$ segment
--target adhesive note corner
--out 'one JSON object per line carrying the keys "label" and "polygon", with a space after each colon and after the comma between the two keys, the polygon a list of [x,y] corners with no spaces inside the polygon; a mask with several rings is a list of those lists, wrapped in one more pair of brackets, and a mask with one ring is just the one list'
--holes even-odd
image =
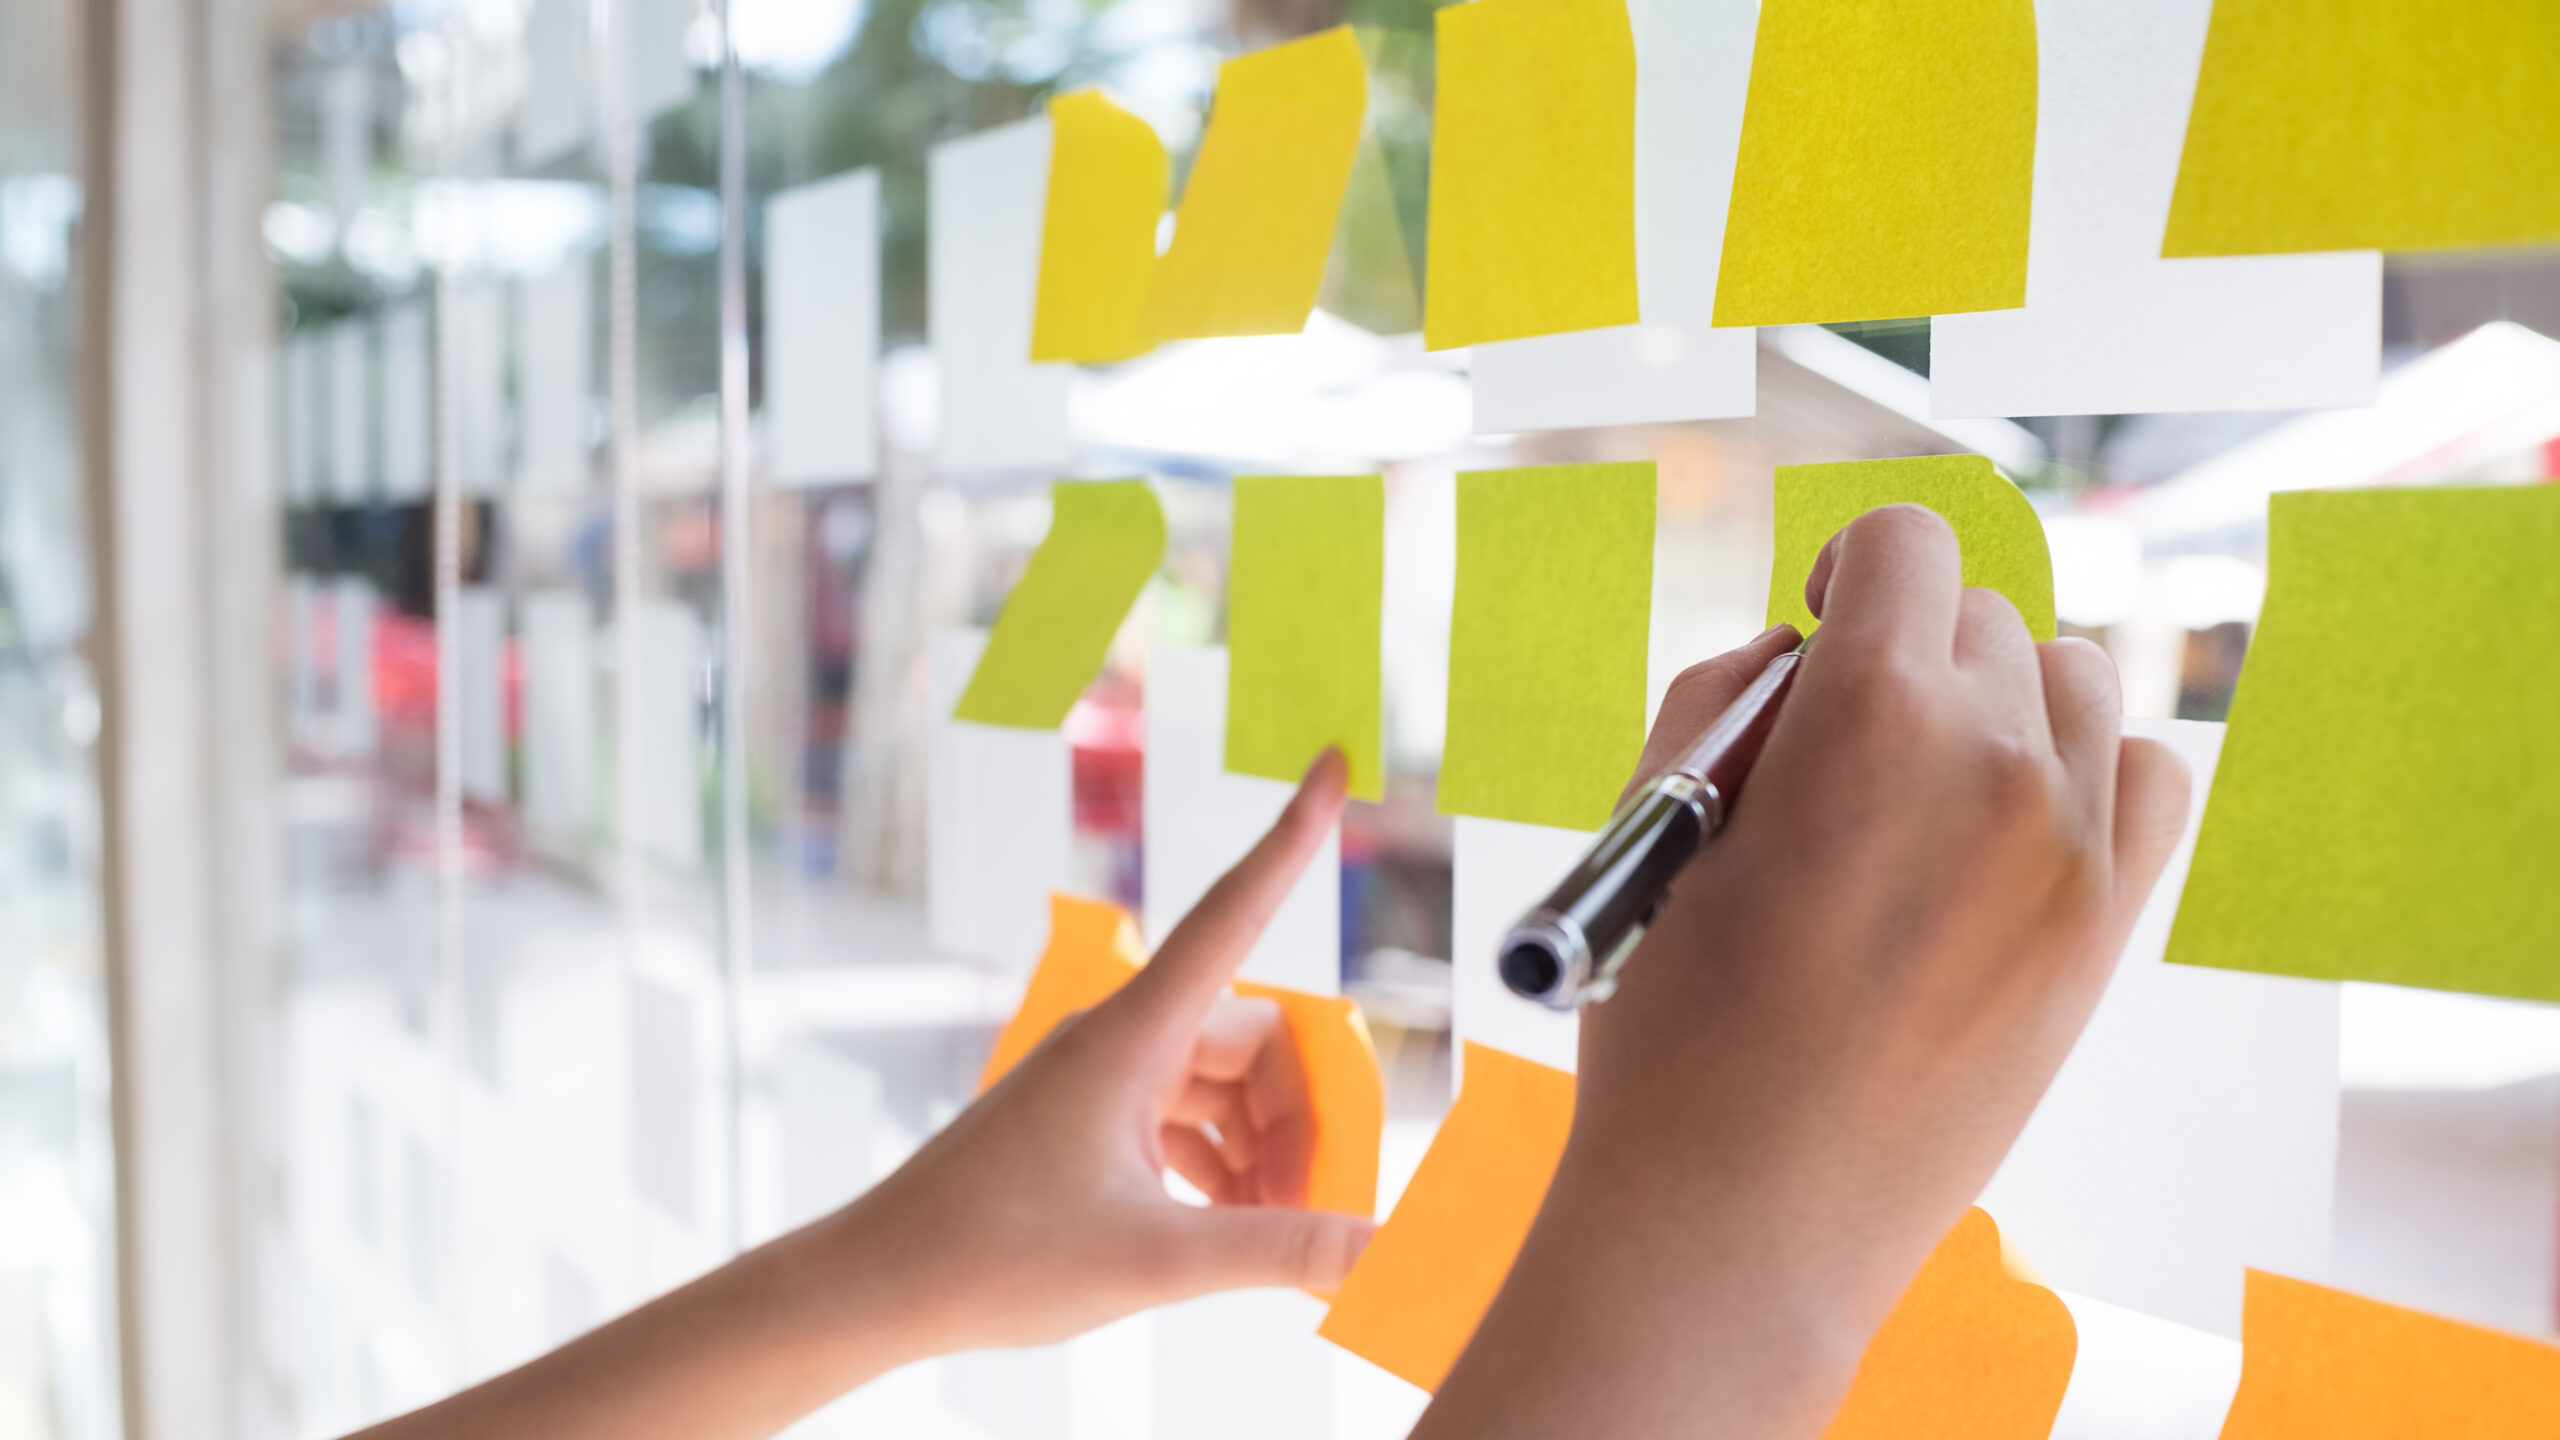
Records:
{"label": "adhesive note corner", "polygon": [[2345,8],[2319,0],[2216,0],[2162,247],[2168,257],[2369,249],[2404,252],[2560,240],[2560,7],[2514,0],[2366,0]]}
{"label": "adhesive note corner", "polygon": [[1339,746],[1348,762],[1349,794],[1364,801],[1381,799],[1381,625],[1384,546],[1384,487],[1380,476],[1239,476],[1234,483],[1233,539],[1228,592],[1229,692],[1226,708],[1226,769],[1294,782],[1327,746]]}
{"label": "adhesive note corner", "polygon": [[1651,462],[1537,467],[1461,474],[1457,479],[1455,576],[1449,657],[1448,722],[1437,798],[1440,811],[1580,830],[1594,830],[1607,818],[1642,748],[1657,478]]}
{"label": "adhesive note corner", "polygon": [[1975,1207],[1943,1239],[1871,1340],[1825,1440],[2046,1440],[2062,1405],[2077,1354],[2077,1334],[2070,1310],[2053,1291],[2013,1274],[2003,1260],[2001,1236],[1990,1215]]}
{"label": "adhesive note corner", "polygon": [[2241,1378],[2221,1440],[2288,1440],[2313,1435],[2328,1440],[2395,1440],[2415,1436],[2462,1436],[2469,1440],[2543,1440],[2560,1432],[2560,1347],[2399,1307],[2253,1269],[2247,1275]]}
{"label": "adhesive note corner", "polygon": [[1050,897],[1050,935],[1016,1012],[1001,1030],[979,1080],[979,1092],[989,1090],[1069,1016],[1101,1003],[1133,977],[1145,962],[1145,953],[1134,919],[1115,904],[1054,892]]}
{"label": "adhesive note corner", "polygon": [[2013,307],[2024,304],[2037,117],[2037,43],[2032,0],[1952,0],[1932,5],[1879,5],[1860,0],[1766,0],[1761,11],[1715,303],[1717,325],[1767,325],[1883,319]]}
{"label": "adhesive note corner", "polygon": [[1768,624],[1789,623],[1808,633],[1817,624],[1804,600],[1804,583],[1822,549],[1834,534],[1865,512],[1896,503],[1922,504],[1949,521],[1961,545],[1963,585],[1994,589],[2012,601],[2037,641],[2053,639],[2057,631],[2051,562],[2042,523],[2026,497],[1983,456],[1951,455],[1777,467],[1774,505],[1775,549],[1767,612]]}
{"label": "adhesive note corner", "polygon": [[1145,329],[1153,340],[1299,333],[1317,298],[1367,112],[1363,53],[1350,27],[1340,27],[1223,63],[1207,127],[1179,204],[1171,245],[1155,266],[1147,300]]}
{"label": "adhesive note corner", "polygon": [[1423,1389],[1437,1389],[1499,1291],[1541,1205],[1566,1141],[1574,1104],[1574,1077],[1491,1048],[1469,1044],[1464,1057],[1465,1083],[1395,1209],[1359,1258],[1317,1332],[1322,1337]]}
{"label": "adhesive note corner", "polygon": [[1048,107],[1052,144],[1029,359],[1101,363],[1132,358],[1151,348],[1144,325],[1147,296],[1156,263],[1155,235],[1169,184],[1169,158],[1153,128],[1100,91],[1088,89],[1052,97]]}
{"label": "adhesive note corner", "polygon": [[2518,659],[2560,650],[2560,486],[2306,492],[2275,495],[2269,511],[2269,593],[2234,694],[2227,735],[2167,955],[2171,962],[2330,979],[2350,979],[2550,1001],[2560,997],[2560,888],[2550,883],[2550,839],[2560,815],[2560,670]]}
{"label": "adhesive note corner", "polygon": [[1625,0],[1475,0],[1437,12],[1438,65],[1426,239],[1425,341],[1430,349],[1635,323],[1640,318],[1635,253],[1635,47]]}
{"label": "adhesive note corner", "polygon": [[1113,636],[1162,557],[1166,534],[1163,512],[1147,481],[1060,481],[1052,487],[1053,517],[1049,530],[999,614],[985,650],[953,714],[956,719],[1023,729],[1055,729],[1100,669]]}

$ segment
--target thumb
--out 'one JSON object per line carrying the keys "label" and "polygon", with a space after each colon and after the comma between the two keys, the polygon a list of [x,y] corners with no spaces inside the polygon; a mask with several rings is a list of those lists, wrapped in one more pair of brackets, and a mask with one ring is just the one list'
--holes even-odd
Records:
{"label": "thumb", "polygon": [[1177,1285],[1189,1295],[1269,1286],[1331,1291],[1340,1286],[1377,1227],[1369,1217],[1331,1211],[1251,1206],[1218,1206],[1201,1208],[1185,1207],[1185,1219],[1171,1238]]}

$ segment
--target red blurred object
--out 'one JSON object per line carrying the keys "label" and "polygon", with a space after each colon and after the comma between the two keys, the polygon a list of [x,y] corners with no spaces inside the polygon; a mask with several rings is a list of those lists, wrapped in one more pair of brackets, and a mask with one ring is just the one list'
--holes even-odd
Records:
{"label": "red blurred object", "polygon": [[1088,833],[1135,838],[1141,833],[1143,812],[1144,722],[1134,695],[1119,693],[1132,688],[1113,683],[1108,676],[1072,708],[1063,727],[1071,747],[1074,794],[1074,822],[1077,829]]}

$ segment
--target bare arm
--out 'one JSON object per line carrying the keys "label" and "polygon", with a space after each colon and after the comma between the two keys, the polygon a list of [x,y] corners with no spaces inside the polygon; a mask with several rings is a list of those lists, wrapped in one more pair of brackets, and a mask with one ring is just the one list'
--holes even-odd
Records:
{"label": "bare arm", "polygon": [[[1941,519],[1908,505],[1865,516],[1833,541],[1807,587],[1824,625],[1730,830],[1683,875],[1614,999],[1584,1014],[1575,1127],[1547,1201],[1505,1287],[1416,1433],[1418,1437],[1709,1434],[1736,1440],[1809,1440],[1827,1425],[1873,1332],[1933,1246],[1992,1175],[2090,1013],[2184,817],[2178,762],[2162,747],[2119,737],[2120,703],[2108,660],[2082,641],[2033,644],[2012,606],[1992,592],[1960,589],[1957,544]],[[1648,757],[1677,751],[1790,636],[1780,633],[1688,675],[1667,700]]]}
{"label": "bare arm", "polygon": [[[848,1207],[763,1247],[511,1373],[364,1433],[364,1440],[437,1440],[447,1436],[540,1435],[552,1440],[715,1440],[769,1435],[840,1394],[908,1361],[966,1349],[1051,1343],[1153,1305],[1240,1286],[1337,1286],[1373,1230],[1369,1218],[1306,1210],[1307,1099],[1277,1006],[1224,994],[1227,984],[1340,811],[1344,773],[1338,754],[1319,760],[1274,830],[1209,893],[1126,988],[1057,1032],[895,1174]],[[1221,1203],[1202,1209],[1173,1201],[1163,1184],[1170,1167]]]}

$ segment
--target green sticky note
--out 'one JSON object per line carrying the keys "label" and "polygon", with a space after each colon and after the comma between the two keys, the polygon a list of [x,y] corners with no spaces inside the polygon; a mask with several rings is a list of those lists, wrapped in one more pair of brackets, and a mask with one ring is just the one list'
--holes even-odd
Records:
{"label": "green sticky note", "polygon": [[2036,641],[2050,640],[2057,634],[2051,562],[2042,523],[2025,496],[1986,459],[1976,455],[1950,455],[1777,467],[1774,503],[1775,548],[1766,623],[1789,623],[1809,633],[1817,623],[1804,599],[1804,584],[1822,549],[1832,536],[1866,511],[1897,503],[1920,503],[1949,521],[1959,541],[1963,585],[1997,590],[2015,605]]}
{"label": "green sticky note", "polygon": [[1462,474],[1457,478],[1456,549],[1446,733],[1437,802],[1441,812],[1588,830],[1606,821],[1643,746],[1656,482],[1650,462],[1539,467]]}
{"label": "green sticky note", "polygon": [[1381,622],[1384,498],[1380,476],[1236,478],[1226,632],[1230,654],[1225,763],[1229,771],[1294,781],[1326,746],[1340,746],[1348,763],[1349,794],[1367,800],[1381,799]]}
{"label": "green sticky note", "polygon": [[2560,1001],[2560,876],[2552,863],[2560,814],[2560,486],[2282,493],[2270,505],[2268,595],[2234,695],[2226,738],[2166,958],[2179,963]]}
{"label": "green sticky note", "polygon": [[1001,610],[978,665],[953,714],[959,720],[1026,729],[1055,729],[1101,668],[1111,640],[1162,557],[1166,535],[1163,513],[1147,481],[1128,480],[1107,482],[1065,481],[1054,484],[1052,525]]}

